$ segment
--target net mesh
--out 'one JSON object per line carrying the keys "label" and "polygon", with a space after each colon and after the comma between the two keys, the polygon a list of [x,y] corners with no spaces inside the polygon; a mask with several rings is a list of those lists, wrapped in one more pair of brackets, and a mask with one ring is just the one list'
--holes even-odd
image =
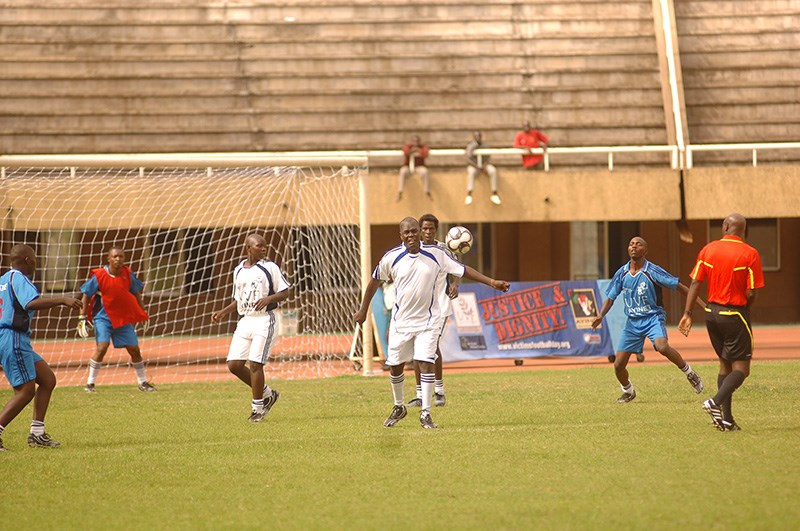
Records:
{"label": "net mesh", "polygon": [[[151,319],[146,329],[136,327],[149,381],[166,382],[230,379],[224,362],[237,319],[236,312],[218,324],[211,323],[210,314],[232,302],[232,271],[245,256],[244,239],[250,233],[262,234],[268,242],[268,258],[279,265],[292,287],[290,299],[278,307],[279,331],[267,369],[268,377],[286,378],[330,376],[354,370],[350,360],[354,334],[352,315],[360,296],[359,174],[367,168],[287,166],[283,167],[113,169],[47,168],[6,168],[2,177],[4,216],[1,245],[7,271],[9,249],[20,242],[35,248],[38,268],[33,281],[43,295],[76,295],[92,269],[107,264],[106,254],[111,245],[125,249],[126,263],[144,283],[143,303]],[[33,347],[55,369],[61,385],[78,385],[84,383],[89,360],[95,350],[95,338],[81,339],[76,336],[77,312],[59,307],[37,312],[33,325]],[[96,385],[136,383],[126,350],[111,347]]]}

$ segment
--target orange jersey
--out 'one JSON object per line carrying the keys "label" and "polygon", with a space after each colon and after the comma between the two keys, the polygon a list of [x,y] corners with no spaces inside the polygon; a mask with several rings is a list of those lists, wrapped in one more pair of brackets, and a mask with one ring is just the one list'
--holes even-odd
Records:
{"label": "orange jersey", "polygon": [[758,251],[736,236],[726,235],[722,239],[708,243],[699,253],[697,262],[691,273],[691,278],[700,281],[706,280],[708,284],[708,302],[728,306],[747,306],[747,291],[764,287],[764,280],[760,256]]}

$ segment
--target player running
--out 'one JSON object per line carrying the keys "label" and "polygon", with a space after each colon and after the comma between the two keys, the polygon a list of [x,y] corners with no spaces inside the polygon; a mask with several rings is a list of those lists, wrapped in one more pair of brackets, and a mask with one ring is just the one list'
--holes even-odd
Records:
{"label": "player running", "polygon": [[636,236],[630,240],[628,247],[630,261],[617,270],[606,291],[607,296],[599,315],[592,323],[592,331],[600,326],[604,317],[610,310],[616,298],[622,293],[627,318],[622,334],[619,339],[614,365],[616,376],[621,386],[622,394],[617,400],[618,404],[632,401],[636,396],[635,388],[629,378],[627,364],[631,354],[642,353],[645,337],[650,339],[655,349],[683,371],[696,393],[703,392],[704,385],[700,377],[668,342],[666,327],[666,315],[663,306],[661,286],[674,290],[677,289],[686,296],[688,288],[659,266],[645,259],[647,252],[647,243],[643,238]]}
{"label": "player running", "polygon": [[[277,264],[266,259],[267,249],[267,242],[261,235],[251,234],[246,237],[245,244],[247,258],[234,269],[233,278],[233,302],[221,310],[213,313],[211,317],[212,322],[219,323],[222,318],[236,309],[241,317],[232,338],[227,359],[228,369],[252,390],[251,414],[249,420],[254,423],[261,422],[280,397],[279,392],[265,385],[264,366],[268,360],[277,332],[276,327],[277,323],[273,310],[289,297],[289,285]],[[244,365],[249,360],[249,371]]]}
{"label": "player running", "polygon": [[96,350],[89,363],[89,373],[84,391],[94,394],[97,377],[102,367],[102,363],[112,341],[115,348],[125,348],[129,355],[135,372],[139,390],[145,392],[156,391],[155,387],[147,381],[145,366],[138,343],[138,338],[134,325],[139,322],[148,323],[149,317],[142,304],[141,293],[144,285],[130,268],[125,265],[125,252],[121,247],[115,246],[110,248],[107,254],[107,266],[91,270],[90,277],[80,288],[83,294],[77,330],[80,337],[87,338],[92,324],[95,332]]}
{"label": "player running", "polygon": [[[15,245],[10,252],[11,270],[0,277],[0,364],[7,379],[14,390],[14,394],[0,412],[0,437],[8,425],[33,400],[33,418],[27,442],[30,447],[47,448],[59,447],[60,443],[52,439],[45,431],[45,417],[57,379],[46,361],[33,350],[30,341],[31,330],[30,326],[35,310],[46,309],[61,305],[76,309],[80,307],[79,300],[71,297],[40,297],[39,292],[31,281],[36,269],[36,257],[32,248],[26,245]],[[0,451],[7,451],[0,438]]]}
{"label": "player running", "polygon": [[422,389],[420,421],[423,428],[437,428],[429,413],[434,386],[434,367],[438,338],[441,331],[443,317],[438,294],[445,290],[445,274],[465,277],[504,292],[509,290],[509,282],[489,278],[470,267],[459,263],[437,246],[421,246],[419,221],[408,216],[400,222],[399,231],[402,244],[388,251],[379,262],[366,289],[359,309],[354,315],[355,321],[361,325],[365,321],[371,300],[381,283],[392,279],[396,287],[396,303],[390,327],[387,363],[390,369],[394,406],[391,413],[384,423],[384,427],[393,427],[408,414],[404,399],[404,364],[411,361],[420,366],[420,377]]}
{"label": "player running", "polygon": [[[434,406],[445,406],[446,402],[443,380],[443,360],[440,345],[440,341],[449,316],[453,314],[451,299],[458,297],[458,289],[459,277],[443,273],[445,277],[445,288],[439,294],[439,300],[442,312],[443,321],[436,348],[436,360],[434,366],[434,395],[433,400]],[[432,214],[425,214],[419,218],[421,239],[423,246],[433,245],[443,250],[452,258],[458,261],[457,257],[445,244],[434,239],[439,225],[439,220]],[[408,402],[409,407],[422,407],[422,391],[419,364],[414,365],[416,384],[416,397]]]}

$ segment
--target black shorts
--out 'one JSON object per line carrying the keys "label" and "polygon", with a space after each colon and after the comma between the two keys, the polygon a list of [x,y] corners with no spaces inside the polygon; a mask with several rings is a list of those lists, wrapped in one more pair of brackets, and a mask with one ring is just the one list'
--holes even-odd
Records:
{"label": "black shorts", "polygon": [[706,309],[706,325],[710,340],[718,357],[731,361],[740,360],[751,360],[753,351],[753,339],[748,307],[726,306],[709,303]]}

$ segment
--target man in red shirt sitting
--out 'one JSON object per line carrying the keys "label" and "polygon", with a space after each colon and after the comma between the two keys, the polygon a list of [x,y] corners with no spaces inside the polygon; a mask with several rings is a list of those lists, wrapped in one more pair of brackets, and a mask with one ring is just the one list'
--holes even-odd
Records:
{"label": "man in red shirt sitting", "polygon": [[422,143],[420,135],[413,135],[411,143],[406,143],[403,147],[404,161],[399,173],[399,186],[397,200],[401,200],[403,193],[406,179],[413,173],[417,173],[422,177],[424,192],[431,199],[429,171],[426,166],[425,160],[429,154],[429,145]]}
{"label": "man in red shirt sitting", "polygon": [[[527,149],[529,153],[531,149],[540,148],[547,149],[548,137],[538,130],[532,128],[530,121],[525,121],[522,131],[517,134],[514,141],[514,147]],[[538,154],[529,154],[522,156],[523,167],[527,169],[535,169],[543,160],[543,156]]]}

